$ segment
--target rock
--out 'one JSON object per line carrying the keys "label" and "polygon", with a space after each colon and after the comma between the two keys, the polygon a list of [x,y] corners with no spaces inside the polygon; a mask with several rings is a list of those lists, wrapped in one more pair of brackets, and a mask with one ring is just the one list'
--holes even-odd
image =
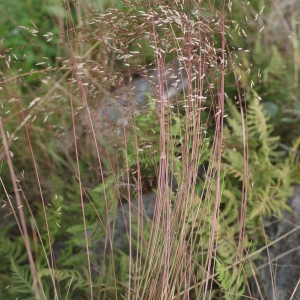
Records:
{"label": "rock", "polygon": [[[266,250],[262,253],[264,258],[264,263],[258,266],[259,273],[258,280],[264,299],[281,300],[296,299],[300,299],[300,215],[300,186],[296,186],[294,191],[294,195],[287,201],[293,211],[292,213],[288,212],[284,212],[284,218],[280,220],[273,218],[270,221],[265,227],[266,233],[269,237],[270,241],[274,241],[293,230],[295,231],[277,242],[272,246],[269,247],[270,260],[268,259],[268,255]],[[255,297],[260,299],[259,294],[255,290]],[[271,260],[271,267],[269,262]]]}

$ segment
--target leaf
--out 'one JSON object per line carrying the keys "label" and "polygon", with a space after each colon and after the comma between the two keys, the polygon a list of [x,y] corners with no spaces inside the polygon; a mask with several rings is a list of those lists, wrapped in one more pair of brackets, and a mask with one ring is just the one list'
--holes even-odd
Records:
{"label": "leaf", "polygon": [[[230,269],[225,267],[223,263],[217,258],[215,258],[216,266],[217,279],[220,285],[220,289],[225,292],[226,292],[226,299],[238,299],[244,295],[245,289],[245,284],[244,279],[239,272],[238,268],[234,267]],[[242,271],[242,268],[239,270]]]}
{"label": "leaf", "polygon": [[14,291],[20,294],[31,295],[34,297],[33,290],[33,283],[30,272],[28,267],[21,267],[16,264],[13,258],[12,257],[10,261],[11,265],[11,277],[12,275],[11,287]]}

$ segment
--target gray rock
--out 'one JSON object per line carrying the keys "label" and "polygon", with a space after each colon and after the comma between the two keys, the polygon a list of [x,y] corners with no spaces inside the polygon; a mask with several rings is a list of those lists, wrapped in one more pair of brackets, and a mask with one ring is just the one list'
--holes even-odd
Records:
{"label": "gray rock", "polygon": [[[150,193],[142,195],[142,202],[139,208],[138,200],[133,200],[129,203],[130,202],[125,203],[118,207],[117,212],[116,218],[115,222],[111,222],[110,228],[110,232],[112,236],[112,246],[114,249],[118,249],[124,252],[128,251],[129,247],[129,242],[128,238],[129,232],[129,209],[131,214],[131,223],[140,222],[142,218],[144,221],[144,226],[146,226],[146,221],[153,219],[156,197],[156,193]],[[104,241],[90,249],[93,253],[97,253],[97,255],[101,256],[105,253],[107,256],[110,252],[109,238],[105,241]],[[132,232],[132,235],[135,240],[137,240],[136,232]],[[135,246],[131,249],[135,252],[134,250]]]}
{"label": "gray rock", "polygon": [[[137,115],[141,113],[149,107],[149,95],[154,99],[158,98],[163,100],[166,106],[170,105],[170,99],[183,91],[188,85],[189,81],[185,69],[178,59],[176,59],[165,65],[160,71],[156,70],[149,71],[146,75],[135,79],[127,86],[121,87],[108,96],[104,97],[101,101],[98,108],[93,109],[84,107],[79,114],[79,119],[76,120],[76,135],[78,140],[85,132],[92,130],[91,119],[93,128],[96,133],[97,142],[101,145],[108,140],[116,142],[118,140],[123,141],[124,126],[130,124],[132,115]],[[64,150],[74,145],[74,137],[73,130],[71,129],[65,132],[58,149]],[[159,89],[159,83],[163,95],[159,97],[158,93]],[[160,81],[160,75],[162,78]]]}
{"label": "gray rock", "polygon": [[[269,225],[266,225],[266,232],[272,242],[293,230],[293,232],[277,242],[273,246],[269,247],[270,260],[268,258],[267,251],[263,251],[264,263],[258,266],[260,288],[265,299],[279,300],[300,299],[300,286],[299,282],[300,278],[300,186],[295,187],[294,195],[288,200],[288,203],[294,212],[284,212],[284,218],[280,220],[274,218],[270,220]],[[255,291],[255,296],[260,299],[259,295]],[[271,260],[271,269],[269,262]]]}

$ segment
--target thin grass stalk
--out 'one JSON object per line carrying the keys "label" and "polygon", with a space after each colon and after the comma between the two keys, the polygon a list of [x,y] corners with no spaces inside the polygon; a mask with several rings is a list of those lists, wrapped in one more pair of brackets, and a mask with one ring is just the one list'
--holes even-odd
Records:
{"label": "thin grass stalk", "polygon": [[[220,89],[218,93],[218,100],[217,111],[215,114],[215,121],[216,125],[215,134],[214,140],[216,144],[215,145],[214,152],[216,156],[216,163],[217,165],[215,197],[214,206],[212,217],[211,229],[210,233],[209,250],[208,260],[207,267],[209,273],[212,266],[213,250],[215,242],[215,228],[219,211],[219,207],[221,196],[221,165],[222,151],[223,129],[224,112],[225,76],[225,60],[225,52],[226,40],[224,34],[224,18],[221,18],[221,25],[220,29],[222,41],[222,47],[221,74],[221,84]],[[209,283],[207,275],[204,293],[204,298],[206,298]],[[224,9],[223,11],[223,17],[224,15]]]}
{"label": "thin grass stalk", "polygon": [[[31,216],[31,221],[33,224],[33,230],[36,230],[39,240],[39,241],[42,246],[43,251],[45,256],[43,257],[46,259],[49,270],[50,276],[53,284],[54,290],[54,294],[57,298],[54,299],[59,299],[60,291],[61,288],[59,282],[56,281],[55,275],[56,265],[55,258],[53,253],[53,249],[51,246],[50,253],[50,258],[51,260],[53,256],[53,263],[51,266],[46,250],[42,236],[37,224],[32,210],[23,189],[22,188],[20,184],[21,183],[18,183],[19,187],[19,189],[21,192],[28,209]],[[47,215],[45,215],[45,219],[47,223],[47,227],[48,226]],[[48,234],[51,230],[47,230]],[[44,214],[46,213],[44,210]],[[36,253],[38,253],[37,250]]]}
{"label": "thin grass stalk", "polygon": [[[269,249],[269,247],[266,248],[267,254],[269,265],[269,267],[271,279],[272,293],[273,293],[272,297],[276,299],[276,284],[275,277],[276,279],[273,263],[271,261],[271,257]],[[265,242],[266,246],[268,244],[267,240],[266,231],[265,233],[265,229],[263,226],[262,230],[263,228]]]}
{"label": "thin grass stalk", "polygon": [[[69,47],[71,48],[74,63],[73,66],[73,77],[76,77],[79,89],[84,100],[88,116],[88,120],[90,125],[95,147],[96,149],[96,153],[100,170],[100,175],[102,179],[103,185],[104,197],[106,206],[107,218],[107,223],[106,230],[108,234],[109,242],[109,248],[111,249],[112,257],[110,261],[112,265],[112,269],[115,270],[114,263],[112,247],[112,242],[110,230],[110,225],[109,210],[107,198],[105,184],[104,186],[105,180],[103,174],[103,170],[101,161],[101,157],[97,141],[96,135],[88,102],[82,82],[80,75],[76,73],[77,68],[76,57],[73,51],[73,47]],[[77,144],[76,139],[76,129],[74,117],[74,113],[72,101],[72,95],[70,91],[70,103],[73,126],[74,145],[78,171],[77,169],[77,174],[79,183],[81,203],[83,219],[84,229],[84,233],[86,244],[89,275],[90,287],[90,296],[93,300],[92,279],[91,264],[89,254],[88,238],[86,228],[86,223],[84,209],[83,197],[82,186],[80,177],[79,162],[79,156]],[[100,297],[101,291],[102,273],[100,273],[99,281],[100,285],[98,293],[98,298]],[[117,299],[117,283],[114,279],[115,287],[116,297]],[[107,243],[107,239],[105,239],[104,254],[106,251]],[[71,44],[69,35],[67,33],[69,44]],[[72,21],[73,27],[74,33],[75,31],[74,22]],[[108,156],[109,163],[112,167],[109,155]],[[115,183],[118,191],[118,185],[117,180]],[[129,281],[129,292],[130,290],[130,279]],[[69,11],[70,9],[69,5],[68,7]],[[103,265],[105,260],[103,259]],[[69,12],[72,19],[70,11]],[[128,292],[128,297],[130,294]]]}
{"label": "thin grass stalk", "polygon": [[[76,136],[76,130],[74,116],[73,100],[72,89],[72,84],[70,84],[70,91],[69,95],[71,112],[72,117],[74,142],[76,157],[77,173],[76,175],[79,183],[80,201],[81,205],[83,222],[85,242],[86,243],[87,257],[88,269],[89,277],[89,281],[90,299],[93,299],[93,291],[92,276],[90,259],[88,242],[88,238],[86,225],[85,212],[83,197],[83,193],[81,181],[81,174],[79,164],[79,160],[77,143]],[[77,73],[77,63],[75,54],[72,45],[71,47],[71,42],[70,37],[67,31],[67,38],[70,45],[70,49],[72,54],[73,62],[72,77],[77,79],[78,86],[84,99],[86,99],[82,83],[81,78]],[[75,31],[75,27],[72,16],[71,11],[69,4],[67,5],[73,26],[73,30]]]}
{"label": "thin grass stalk", "polygon": [[[139,295],[138,291],[140,290],[140,286],[141,282],[140,277],[140,270],[142,267],[142,259],[143,245],[141,237],[143,233],[144,227],[144,220],[142,210],[143,212],[142,188],[142,176],[138,152],[137,150],[136,161],[137,185],[138,217],[137,219],[138,223],[138,233],[137,231],[138,241],[136,251],[137,252],[136,256],[136,262],[137,260],[136,266],[134,270],[134,279],[133,277],[134,283],[133,294],[137,296]],[[136,146],[136,149],[139,149],[138,138],[138,134],[137,134],[135,118],[134,114],[131,116],[132,120],[132,128],[135,146]],[[127,137],[127,134],[125,126],[123,126],[125,150],[127,154],[127,145],[126,141]],[[132,247],[130,239],[129,243],[130,251]],[[128,166],[128,159],[126,156],[126,163]],[[134,108],[134,103],[131,103],[132,108]],[[128,181],[129,179],[129,167],[128,170]],[[122,110],[123,118],[124,116],[124,110]],[[130,204],[130,197],[128,200]],[[130,256],[132,259],[133,261],[133,256]],[[128,289],[130,291],[130,284]],[[129,298],[130,293],[128,293]],[[131,209],[128,211],[131,212]],[[129,70],[130,74],[130,68]]]}
{"label": "thin grass stalk", "polygon": [[[244,179],[242,183],[242,203],[240,211],[239,226],[239,237],[237,251],[237,261],[241,261],[243,257],[243,252],[245,251],[244,240],[245,231],[246,223],[247,197],[248,181],[249,174],[248,163],[249,159],[248,150],[248,146],[247,117],[246,119],[247,113],[243,113],[247,111],[246,103],[247,105],[246,99],[242,97],[241,93],[239,88],[237,88],[237,96],[239,104],[241,116],[242,125],[243,141],[243,161],[244,159],[243,168],[243,177]],[[228,45],[224,45],[224,51],[227,51],[229,59],[232,64],[233,68],[233,73],[235,81],[236,86],[239,87],[237,75],[235,69],[231,52],[229,49]],[[242,266],[241,263],[238,267],[239,274],[240,274]],[[248,290],[250,291],[249,285]],[[233,271],[235,271],[235,266]]]}
{"label": "thin grass stalk", "polygon": [[[16,182],[18,181],[15,175],[13,166],[10,154],[9,146],[8,146],[5,134],[1,116],[0,118],[0,129],[1,135],[3,142],[7,160],[7,163],[9,168],[11,179],[13,186],[20,217],[20,226],[21,224],[20,232],[24,241],[24,242],[28,256],[29,263],[33,282],[34,293],[37,300],[41,300],[40,293],[41,292],[44,299],[47,299],[41,283],[37,275],[37,271],[35,265],[32,254],[28,232],[21,200]],[[5,187],[1,179],[2,186]],[[17,218],[15,213],[16,220]],[[8,196],[7,192],[6,193]],[[8,198],[9,200],[9,195]]]}
{"label": "thin grass stalk", "polygon": [[294,299],[294,296],[297,291],[298,288],[300,283],[300,277],[291,295],[289,299],[290,300]]}
{"label": "thin grass stalk", "polygon": [[[45,218],[45,222],[47,233],[48,241],[49,245],[52,245],[49,226],[47,218],[46,206],[45,203],[42,189],[41,182],[35,157],[31,141],[29,134],[29,131],[26,123],[25,121],[24,126],[28,143],[30,150],[32,160],[34,167],[36,177],[42,204],[44,217]],[[53,251],[51,247],[50,256],[51,264],[51,268],[49,268],[54,291],[55,299],[58,299],[58,294],[56,288],[56,282],[54,273],[55,265],[55,259],[53,255]],[[24,110],[22,106],[20,110],[22,113],[23,119],[25,120]]]}

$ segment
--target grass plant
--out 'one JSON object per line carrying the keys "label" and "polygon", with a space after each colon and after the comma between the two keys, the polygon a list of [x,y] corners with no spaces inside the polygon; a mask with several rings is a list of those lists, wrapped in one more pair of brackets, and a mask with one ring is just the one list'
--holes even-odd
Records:
{"label": "grass plant", "polygon": [[[21,28],[26,36],[36,36],[55,46],[58,54],[45,57],[35,64],[35,69],[22,71],[17,68],[26,62],[11,49],[1,50],[1,77],[2,109],[0,121],[1,145],[1,181],[4,213],[1,234],[0,297],[7,299],[150,299],[265,299],[264,287],[260,285],[256,268],[261,252],[272,245],[264,230],[265,217],[282,216],[282,210],[289,210],[285,200],[293,193],[292,184],[299,181],[298,140],[287,146],[291,151],[287,154],[277,149],[280,141],[270,121],[274,116],[267,115],[255,85],[263,81],[263,92],[277,72],[276,67],[265,68],[262,79],[260,69],[252,75],[251,54],[247,48],[247,30],[253,31],[251,22],[262,22],[263,8],[245,4],[205,1],[124,1],[108,1],[95,10],[95,3],[64,2],[59,4],[65,15],[53,19],[60,31],[55,33],[40,31],[33,20],[32,28]],[[240,8],[247,8],[246,28],[236,22],[231,15]],[[273,47],[274,63],[282,67],[278,49]],[[275,275],[269,257],[270,269],[273,280]],[[296,58],[295,33],[293,53]],[[298,82],[295,68],[294,85]],[[272,293],[276,294],[276,280]]]}

